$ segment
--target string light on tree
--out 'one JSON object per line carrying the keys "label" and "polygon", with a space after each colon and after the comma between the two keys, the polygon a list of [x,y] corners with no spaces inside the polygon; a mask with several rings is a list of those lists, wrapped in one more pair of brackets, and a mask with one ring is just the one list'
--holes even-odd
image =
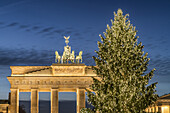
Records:
{"label": "string light on tree", "polygon": [[[117,13],[114,13],[114,20],[115,21],[111,20],[112,24],[111,26],[107,25],[106,33],[104,31],[104,36],[100,35],[101,39],[101,42],[98,42],[98,47],[100,49],[96,52],[98,57],[93,57],[97,66],[93,68],[97,75],[99,75],[99,79],[93,77],[93,83],[90,87],[91,90],[87,90],[87,94],[89,103],[93,105],[95,109],[85,108],[81,109],[81,113],[143,113],[146,108],[151,105],[157,100],[157,96],[155,88],[157,83],[155,83],[148,85],[149,80],[153,77],[155,68],[148,73],[146,72],[149,60],[151,60],[146,56],[149,55],[142,50],[144,46],[140,43],[137,42],[138,36],[136,36],[136,30],[130,22],[128,14],[124,15],[121,9],[118,9]],[[92,89],[95,93],[95,94],[91,92]]]}

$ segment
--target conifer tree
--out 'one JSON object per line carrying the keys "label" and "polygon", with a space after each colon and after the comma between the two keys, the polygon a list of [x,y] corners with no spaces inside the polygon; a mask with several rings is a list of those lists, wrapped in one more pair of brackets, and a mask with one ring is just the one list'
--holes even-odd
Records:
{"label": "conifer tree", "polygon": [[157,98],[157,94],[155,94],[156,90],[155,90],[157,82],[150,85],[148,84],[149,80],[153,77],[155,68],[148,73],[146,73],[147,69],[148,63],[150,59],[147,57],[148,53],[144,53],[143,48],[144,47],[141,42],[139,43],[137,42],[138,36],[135,36],[137,32],[130,22],[128,14],[124,15],[121,9],[118,9],[117,14],[114,11],[114,20],[115,21],[111,20],[112,24],[111,26],[107,25],[106,33],[104,31],[104,36],[100,35],[101,39],[101,42],[98,42],[98,47],[100,49],[96,52],[98,57],[93,57],[97,66],[93,68],[99,78],[93,77],[93,83],[90,87],[91,90],[95,92],[95,94],[90,91],[86,89],[87,91],[87,96],[89,97],[88,102],[95,107],[94,109],[86,108],[81,109],[81,113],[143,113],[146,108],[151,105],[155,102]]}

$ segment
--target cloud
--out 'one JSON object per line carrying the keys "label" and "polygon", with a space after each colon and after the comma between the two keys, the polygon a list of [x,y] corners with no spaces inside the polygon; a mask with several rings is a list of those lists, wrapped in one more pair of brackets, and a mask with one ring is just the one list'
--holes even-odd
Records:
{"label": "cloud", "polygon": [[21,65],[19,64],[24,65],[43,65],[43,64],[45,65],[52,64],[52,63],[54,60],[54,51],[38,51],[33,49],[31,50],[26,50],[22,49],[14,50],[10,49],[12,50],[6,49],[0,49],[0,65]]}
{"label": "cloud", "polygon": [[26,4],[25,3],[30,1],[26,0],[16,0],[18,1],[14,0],[9,1],[11,2],[8,1],[6,5],[6,2],[5,4],[1,4],[0,11],[0,15],[6,14],[7,13],[16,11],[19,7],[18,6],[22,4]]}
{"label": "cloud", "polygon": [[158,76],[169,76],[170,78],[170,69],[169,71],[170,67],[170,57],[164,57],[160,55],[155,56],[157,57],[151,58],[151,61],[149,63],[149,67],[152,68],[156,68],[155,74]]}
{"label": "cloud", "polygon": [[[82,55],[83,59],[83,62],[87,65],[95,65],[95,63],[92,57],[95,55],[89,52],[87,53],[86,53]],[[78,54],[77,53],[77,55],[78,55]]]}
{"label": "cloud", "polygon": [[9,24],[5,27],[13,27],[19,25],[19,23],[15,22]]}
{"label": "cloud", "polygon": [[63,32],[67,35],[69,35],[73,33],[74,32],[70,30],[68,31]]}
{"label": "cloud", "polygon": [[81,36],[81,34],[77,32],[77,33],[72,34],[75,36]]}
{"label": "cloud", "polygon": [[0,24],[2,27],[1,28],[16,27],[20,25],[19,24],[18,22],[13,22],[8,24],[4,22],[0,22]]}
{"label": "cloud", "polygon": [[145,43],[143,43],[145,48],[148,48],[154,50],[152,49],[158,48],[164,50],[170,49],[166,47],[169,46],[169,40],[168,39],[170,38],[163,36],[158,37],[160,38],[149,37],[145,39],[147,40],[142,41]]}
{"label": "cloud", "polygon": [[55,28],[53,27],[50,27],[42,29],[40,32],[37,33],[45,33],[49,32],[53,29]]}
{"label": "cloud", "polygon": [[43,36],[50,36],[54,35],[54,32],[50,32],[48,33],[47,33]]}
{"label": "cloud", "polygon": [[4,22],[0,22],[0,25],[2,25],[1,29],[2,28],[8,28],[12,27],[10,28],[17,27],[20,29],[21,29],[25,30],[29,28],[29,25],[21,24],[17,22],[14,22],[7,24]]}
{"label": "cloud", "polygon": [[0,26],[3,26],[0,28],[6,28],[10,27],[8,28],[12,27],[11,28],[15,27],[19,29],[22,29],[27,32],[33,32],[38,34],[41,35],[45,36],[47,38],[53,38],[57,36],[55,35],[65,36],[69,36],[69,35],[73,36],[71,35],[75,36],[76,37],[74,38],[79,37],[80,40],[81,36],[80,38],[81,34],[78,30],[76,30],[72,27],[61,28],[57,28],[53,26],[46,27],[38,25],[29,25],[31,24],[27,25],[26,23],[24,24],[18,22],[14,22],[8,23],[8,24],[4,22],[0,22]]}
{"label": "cloud", "polygon": [[20,25],[19,28],[21,29],[25,29],[29,27],[28,25]]}
{"label": "cloud", "polygon": [[41,28],[40,26],[34,26],[30,29],[35,30],[37,30]]}
{"label": "cloud", "polygon": [[153,49],[157,47],[152,43],[148,43],[143,45],[145,46],[143,47]]}
{"label": "cloud", "polygon": [[[45,37],[46,36],[48,36],[48,38],[51,37],[49,38],[54,37],[56,37],[53,35],[67,36],[72,35],[76,36],[80,36],[82,35],[78,32],[74,32],[76,31],[72,29],[74,28],[69,27],[71,28],[60,29],[56,29],[56,28],[53,30],[47,31],[49,32],[44,32]],[[69,30],[68,31],[68,29],[69,29]],[[41,32],[41,31],[40,30],[40,32]],[[74,33],[74,34],[73,35],[73,33]]]}
{"label": "cloud", "polygon": [[[61,27],[63,28],[58,28],[54,26],[50,26],[46,27],[42,25],[36,24],[36,25],[24,23],[16,22],[7,23],[7,24],[3,22],[2,21],[3,25],[0,28],[7,28],[7,27],[12,29],[17,28],[14,30],[22,30],[26,32],[33,33],[35,34],[33,35],[40,35],[42,37],[49,39],[57,39],[57,37],[69,36],[73,37],[70,39],[74,40],[78,40],[76,39],[84,41],[92,42],[92,40],[88,40],[88,38],[81,37],[83,36],[83,33],[79,30],[77,30],[72,27],[68,27],[66,26],[65,28]],[[87,28],[90,29],[92,28]],[[87,32],[90,33],[92,32]]]}
{"label": "cloud", "polygon": [[58,33],[60,34],[64,32],[66,30],[61,29],[57,29],[57,30],[52,31]]}

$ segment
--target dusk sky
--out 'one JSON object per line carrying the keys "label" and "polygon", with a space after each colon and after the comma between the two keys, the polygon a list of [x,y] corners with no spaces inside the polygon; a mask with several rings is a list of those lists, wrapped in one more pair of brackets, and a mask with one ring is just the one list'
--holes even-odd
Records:
{"label": "dusk sky", "polygon": [[[7,99],[10,91],[10,85],[6,77],[10,75],[10,65],[51,65],[55,60],[55,50],[59,51],[60,56],[62,54],[65,44],[65,40],[62,36],[70,36],[69,44],[78,56],[79,51],[83,50],[83,62],[87,65],[95,65],[92,56],[96,55],[95,50],[98,50],[97,43],[100,39],[99,34],[103,34],[105,32],[107,24],[112,25],[110,20],[114,18],[113,13],[114,12],[121,8],[124,14],[130,14],[129,18],[138,31],[139,41],[145,46],[144,51],[148,53],[148,57],[152,58],[150,59],[148,71],[149,70],[156,68],[155,74],[150,83],[157,82],[157,94],[160,96],[166,93],[170,93],[170,30],[170,1],[166,0],[97,0],[28,0],[0,0],[0,99]],[[73,100],[76,98],[74,93],[61,93],[60,99]],[[49,97],[47,96],[40,96],[41,99]],[[44,93],[44,95],[49,95],[49,93]],[[21,97],[25,97],[21,93]]]}

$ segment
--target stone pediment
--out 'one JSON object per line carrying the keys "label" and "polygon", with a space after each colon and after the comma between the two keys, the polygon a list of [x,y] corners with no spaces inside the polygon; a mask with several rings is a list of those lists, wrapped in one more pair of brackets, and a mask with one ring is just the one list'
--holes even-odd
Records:
{"label": "stone pediment", "polygon": [[83,64],[53,64],[50,66],[10,66],[12,74],[10,75],[13,76],[96,76],[96,75],[92,69],[91,70],[91,66],[87,66]]}
{"label": "stone pediment", "polygon": [[46,69],[48,69],[52,66],[10,66],[11,72],[11,76],[20,75],[28,74],[33,72],[40,71]]}
{"label": "stone pediment", "polygon": [[166,94],[168,95],[164,95],[160,97],[158,98],[160,99],[170,99],[170,94]]}

